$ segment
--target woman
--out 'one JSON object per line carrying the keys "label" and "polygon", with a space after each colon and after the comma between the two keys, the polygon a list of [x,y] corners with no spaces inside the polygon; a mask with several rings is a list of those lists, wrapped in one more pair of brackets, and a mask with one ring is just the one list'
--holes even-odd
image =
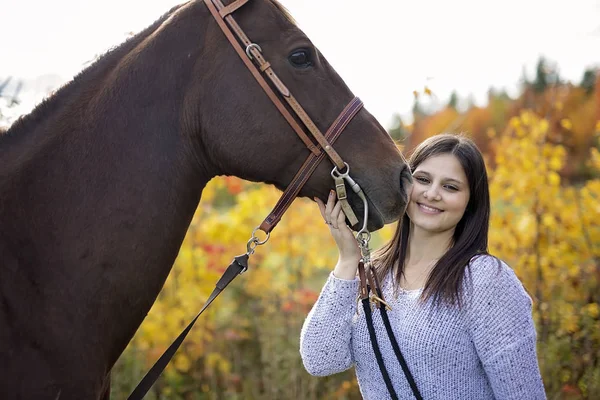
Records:
{"label": "woman", "polygon": [[[373,265],[381,282],[383,296],[392,309],[388,313],[394,335],[418,390],[424,399],[546,399],[536,355],[536,333],[532,317],[532,301],[511,268],[487,252],[490,205],[486,168],[480,152],[471,140],[460,135],[442,134],[428,139],[416,148],[409,160],[413,177],[413,187],[408,206],[392,240],[373,256]],[[339,259],[302,327],[300,349],[305,368],[313,375],[322,376],[334,374],[355,366],[361,393],[368,400],[388,399],[392,396],[386,386],[372,346],[363,309],[357,306],[358,287],[357,266],[361,256],[357,243],[334,196],[330,194],[326,204],[315,199],[338,247]],[[411,399],[415,397],[391,345],[379,311],[373,309],[373,324],[385,367],[398,398]]]}

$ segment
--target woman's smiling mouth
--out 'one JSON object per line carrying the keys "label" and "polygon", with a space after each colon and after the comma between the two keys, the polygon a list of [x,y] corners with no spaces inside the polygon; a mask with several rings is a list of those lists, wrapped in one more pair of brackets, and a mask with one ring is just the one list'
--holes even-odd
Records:
{"label": "woman's smiling mouth", "polygon": [[443,210],[420,203],[417,203],[418,206],[421,211],[427,214],[438,214],[442,212],[443,212]]}

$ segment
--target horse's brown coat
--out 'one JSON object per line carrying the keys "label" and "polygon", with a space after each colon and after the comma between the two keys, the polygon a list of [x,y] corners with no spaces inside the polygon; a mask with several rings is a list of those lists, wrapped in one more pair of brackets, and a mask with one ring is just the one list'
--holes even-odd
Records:
{"label": "horse's brown coat", "polygon": [[[106,389],[110,370],[152,306],[172,266],[206,183],[216,175],[232,175],[285,188],[309,152],[269,101],[226,41],[202,1],[191,1],[173,9],[141,33],[106,54],[0,136],[0,391],[2,399],[98,399]],[[234,15],[249,37],[261,45],[266,58],[323,132],[354,95],[297,26],[271,0],[252,0]],[[371,200],[371,229],[397,219],[406,203],[406,163],[385,131],[367,111],[362,110],[346,129],[335,146]],[[329,174],[331,164],[323,161],[300,195],[325,197],[333,184]],[[314,67],[297,70],[286,60],[292,49],[307,47],[314,53]],[[350,198],[358,210],[362,209],[356,198]]]}

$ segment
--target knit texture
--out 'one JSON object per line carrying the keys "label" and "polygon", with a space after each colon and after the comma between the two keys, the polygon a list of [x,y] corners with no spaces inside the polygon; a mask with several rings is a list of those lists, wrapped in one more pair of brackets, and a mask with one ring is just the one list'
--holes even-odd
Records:
{"label": "knit texture", "polygon": [[[386,277],[382,283],[383,296],[393,309],[388,313],[394,333],[420,392],[425,400],[438,399],[488,399],[509,400],[546,399],[536,354],[536,333],[532,318],[532,301],[512,269],[492,256],[478,256],[472,260],[465,273],[463,309],[442,305],[434,306],[432,302],[418,303],[421,290],[407,291],[400,289],[394,293],[391,277]],[[328,278],[315,304],[305,320],[300,336],[300,352],[306,370],[314,376],[325,376],[341,372],[354,366],[362,397],[368,400],[390,399],[372,348],[362,307],[357,307],[359,280],[339,280],[332,273]],[[379,310],[375,309],[373,316],[378,341],[386,367],[399,399],[415,399],[390,344]]]}

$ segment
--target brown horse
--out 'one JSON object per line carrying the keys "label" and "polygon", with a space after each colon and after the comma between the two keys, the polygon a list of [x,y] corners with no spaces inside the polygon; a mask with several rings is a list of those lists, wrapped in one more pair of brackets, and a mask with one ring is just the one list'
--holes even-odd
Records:
{"label": "brown horse", "polygon": [[[111,368],[141,324],[166,280],[207,181],[218,175],[232,175],[285,188],[309,152],[257,84],[225,38],[203,2],[194,0],[173,8],[155,23],[97,60],[28,115],[21,118],[0,138],[0,394],[1,399],[96,399],[106,395]],[[235,18],[251,38],[259,44],[270,64],[323,132],[354,95],[280,5],[273,0],[253,0],[236,12]],[[407,165],[397,148],[383,128],[364,108],[351,122],[334,146],[352,168],[353,176],[366,192],[370,205],[369,228],[373,230],[398,219],[406,203]],[[325,160],[317,169],[299,195],[325,199],[334,182],[330,178],[331,163]],[[361,211],[361,201],[350,191],[350,204]]]}

